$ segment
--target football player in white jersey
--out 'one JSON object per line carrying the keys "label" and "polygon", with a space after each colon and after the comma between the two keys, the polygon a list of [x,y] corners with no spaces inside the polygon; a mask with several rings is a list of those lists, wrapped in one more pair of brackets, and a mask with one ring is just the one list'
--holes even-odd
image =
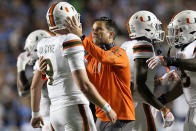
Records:
{"label": "football player in white jersey", "polygon": [[[135,13],[128,19],[127,24],[129,35],[132,41],[128,41],[121,45],[122,48],[126,50],[127,55],[128,55],[131,67],[131,73],[134,74],[132,78],[134,85],[133,98],[135,103],[136,109],[135,108],[136,114],[136,118],[135,129],[133,130],[141,131],[148,130],[157,131],[151,110],[151,108],[148,104],[152,105],[152,106],[161,111],[161,113],[163,117],[164,123],[164,127],[168,127],[172,125],[174,118],[172,114],[169,109],[164,106],[153,94],[154,88],[154,78],[156,70],[152,71],[148,69],[146,62],[147,59],[155,55],[154,50],[153,43],[159,41],[163,41],[164,37],[164,33],[161,29],[161,23],[154,14],[148,11],[139,11]],[[169,72],[164,79],[168,79],[166,78],[173,72]],[[146,119],[146,121],[143,120]]]}
{"label": "football player in white jersey", "polygon": [[196,12],[192,10],[184,10],[175,15],[168,26],[168,42],[171,46],[175,46],[176,50],[176,57],[171,57],[155,56],[151,58],[147,61],[149,68],[153,69],[154,68],[158,65],[160,64],[170,66],[175,66],[179,68],[182,81],[183,90],[185,98],[189,106],[189,110],[186,119],[184,127],[184,131],[195,131],[196,129],[196,84],[195,80],[196,74],[196,64],[195,66],[196,60]]}
{"label": "football player in white jersey", "polygon": [[[44,30],[36,30],[29,34],[26,40],[24,49],[25,51],[19,54],[21,55],[18,56],[17,65],[17,84],[18,92],[19,96],[23,97],[30,96],[30,85],[31,80],[28,80],[25,73],[25,68],[27,65],[27,64],[31,65],[35,65],[35,63],[39,61],[37,54],[37,45],[40,40],[47,37],[51,37],[50,33]],[[50,102],[47,89],[46,84],[45,84],[42,89],[40,107],[40,112],[43,117],[44,123],[45,123],[43,127],[42,126],[42,131],[52,131],[52,128],[49,117],[50,107]]]}
{"label": "football player in white jersey", "polygon": [[[96,89],[90,82],[87,75],[84,63],[84,49],[80,38],[70,32],[66,27],[70,25],[66,22],[66,18],[74,16],[77,18],[77,24],[80,24],[80,19],[79,15],[73,6],[66,2],[60,2],[52,5],[49,9],[46,16],[49,25],[49,29],[57,35],[57,36],[41,40],[38,44],[38,56],[45,59],[44,61],[46,65],[47,69],[42,73],[46,73],[44,77],[48,77],[47,85],[50,101],[51,99],[50,119],[55,131],[80,131],[85,130],[96,131],[96,128],[91,111],[89,107],[89,102],[87,98],[92,102],[103,110],[111,121],[115,124],[116,118],[116,114],[110,106],[98,93]],[[31,88],[31,94],[32,116],[31,123],[33,127],[40,127],[40,122],[42,122],[42,118],[39,113],[40,88],[45,81],[41,79],[41,71],[39,71],[39,66],[38,64],[33,80]]]}

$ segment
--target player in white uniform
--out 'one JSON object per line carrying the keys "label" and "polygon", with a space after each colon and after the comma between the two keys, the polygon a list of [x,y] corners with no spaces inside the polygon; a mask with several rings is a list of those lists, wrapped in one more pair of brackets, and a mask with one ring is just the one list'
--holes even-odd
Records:
{"label": "player in white uniform", "polygon": [[[29,34],[26,40],[24,50],[25,48],[25,52],[23,52],[18,56],[17,65],[17,85],[19,96],[24,97],[29,96],[30,94],[30,81],[32,80],[28,80],[25,74],[25,68],[27,64],[31,65],[35,65],[35,62],[38,61],[37,50],[37,45],[40,40],[47,37],[51,37],[51,36],[47,31],[41,30],[36,30]],[[50,102],[46,85],[46,83],[43,88],[42,87],[40,110],[41,114],[43,117],[44,123],[45,123],[43,127],[42,126],[42,131],[52,131],[52,128],[49,117],[50,108],[49,110],[50,104]]]}
{"label": "player in white uniform", "polygon": [[163,41],[164,36],[164,32],[161,29],[161,23],[154,14],[148,11],[139,11],[134,14],[128,19],[127,24],[129,35],[132,41],[128,41],[121,45],[122,48],[126,50],[126,52],[129,58],[131,69],[132,76],[132,80],[134,80],[134,85],[133,98],[135,103],[136,119],[134,130],[141,131],[148,131],[146,130],[152,131],[157,131],[151,110],[151,108],[148,104],[144,104],[144,103],[148,103],[156,108],[162,112],[164,123],[164,127],[168,127],[172,125],[174,118],[171,112],[153,95],[154,89],[154,77],[156,72],[156,68],[155,70],[148,70],[146,62],[147,59],[155,55],[154,50],[153,43],[156,41]]}
{"label": "player in white uniform", "polygon": [[[57,35],[51,38],[43,39],[38,43],[38,57],[44,56],[44,62],[47,68],[43,73],[46,73],[47,79],[48,79],[47,84],[48,91],[51,102],[50,115],[50,119],[55,131],[80,131],[85,130],[96,131],[96,128],[91,111],[89,107],[89,102],[87,98],[103,110],[111,121],[115,124],[116,118],[116,114],[110,106],[98,93],[96,89],[90,82],[87,76],[84,63],[84,48],[81,41],[79,37],[69,32],[66,27],[70,25],[65,21],[67,17],[72,18],[74,15],[77,19],[77,24],[81,24],[80,23],[79,15],[73,6],[66,2],[60,2],[52,5],[49,9],[46,16],[49,25],[49,29]],[[33,127],[40,127],[39,122],[42,122],[42,118],[39,113],[39,107],[40,87],[45,82],[41,78],[41,73],[39,70],[39,64],[38,66],[32,84],[31,88],[32,108],[32,116],[31,123]]]}
{"label": "player in white uniform", "polygon": [[167,36],[169,44],[175,46],[176,50],[176,57],[168,57],[158,56],[160,57],[155,56],[148,60],[148,64],[149,68],[153,69],[155,67],[160,64],[170,66],[176,66],[180,70],[180,74],[182,81],[183,90],[185,98],[189,106],[189,110],[186,119],[184,127],[184,131],[195,131],[196,129],[196,84],[195,80],[196,74],[196,64],[195,66],[196,60],[196,54],[195,56],[196,50],[196,12],[191,10],[184,10],[175,15],[168,26],[168,36]]}

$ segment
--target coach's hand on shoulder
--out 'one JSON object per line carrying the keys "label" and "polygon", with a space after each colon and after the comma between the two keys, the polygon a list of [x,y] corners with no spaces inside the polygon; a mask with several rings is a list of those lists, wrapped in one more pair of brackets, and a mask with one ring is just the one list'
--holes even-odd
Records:
{"label": "coach's hand on shoulder", "polygon": [[115,123],[117,119],[117,115],[115,111],[112,109],[111,110],[111,111],[107,113],[106,114],[108,118],[109,118],[113,125]]}
{"label": "coach's hand on shoulder", "polygon": [[173,124],[175,119],[174,118],[173,114],[172,113],[168,108],[163,108],[165,109],[161,109],[160,112],[161,112],[164,123],[163,127],[165,127],[163,128],[169,127]]}
{"label": "coach's hand on shoulder", "polygon": [[65,28],[68,29],[70,33],[72,33],[78,35],[80,37],[82,37],[83,33],[82,32],[82,27],[81,23],[77,23],[76,20],[77,19],[73,16],[72,15],[72,19],[69,17],[66,18],[66,22],[70,25]]}

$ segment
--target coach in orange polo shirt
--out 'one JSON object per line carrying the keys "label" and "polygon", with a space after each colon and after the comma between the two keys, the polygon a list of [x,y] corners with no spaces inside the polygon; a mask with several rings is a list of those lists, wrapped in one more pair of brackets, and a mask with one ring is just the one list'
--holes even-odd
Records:
{"label": "coach in orange polo shirt", "polygon": [[130,88],[130,81],[131,76],[130,71],[130,67],[128,57],[125,51],[119,47],[115,46],[114,41],[117,31],[116,24],[110,19],[106,17],[102,17],[95,20],[93,26],[92,34],[92,38],[88,38],[82,35],[82,29],[75,24],[73,17],[73,21],[69,19],[67,20],[72,26],[73,33],[74,33],[81,37],[85,49],[89,54],[85,56],[88,62],[86,69],[90,80],[94,85],[97,89],[100,94],[111,106],[117,114],[117,122],[113,125],[110,124],[109,120],[104,113],[100,108],[96,107],[96,114],[97,118],[96,125],[98,131],[131,131],[135,118],[135,114],[133,101]]}

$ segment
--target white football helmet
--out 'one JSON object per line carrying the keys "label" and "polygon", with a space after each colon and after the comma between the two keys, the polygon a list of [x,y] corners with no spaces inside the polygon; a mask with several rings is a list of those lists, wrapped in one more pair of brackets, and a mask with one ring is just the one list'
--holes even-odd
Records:
{"label": "white football helmet", "polygon": [[196,11],[190,10],[185,10],[176,14],[172,19],[169,25],[168,26],[168,31],[167,40],[169,45],[180,45],[187,44],[195,40],[196,38]]}
{"label": "white football helmet", "polygon": [[38,30],[34,31],[28,35],[28,36],[25,43],[24,50],[26,50],[29,54],[30,59],[29,60],[28,64],[31,65],[35,62],[34,61],[38,59],[37,52],[37,45],[40,40],[44,38],[51,37],[50,33],[44,30]]}
{"label": "white football helmet", "polygon": [[48,9],[46,17],[49,28],[49,30],[53,32],[57,30],[61,30],[67,28],[65,27],[70,25],[64,20],[68,17],[70,17],[72,20],[72,16],[75,16],[77,25],[81,24],[80,23],[80,15],[75,9],[72,5],[66,2],[59,2],[54,4]]}
{"label": "white football helmet", "polygon": [[164,40],[165,34],[161,27],[161,21],[157,19],[157,17],[152,13],[148,11],[139,11],[130,16],[127,22],[127,26],[130,38],[134,39],[140,37],[145,37],[151,40],[153,40],[157,42],[162,42]]}

